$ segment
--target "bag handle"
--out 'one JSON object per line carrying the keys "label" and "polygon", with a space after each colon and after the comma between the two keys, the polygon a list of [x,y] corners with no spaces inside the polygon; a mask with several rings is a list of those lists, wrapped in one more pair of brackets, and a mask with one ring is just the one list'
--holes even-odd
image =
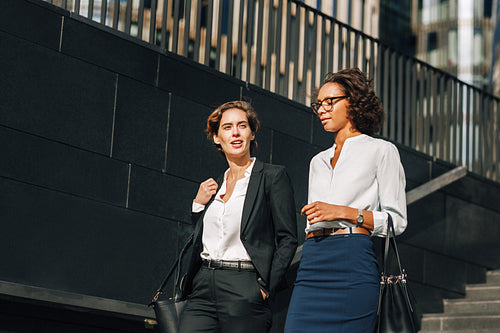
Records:
{"label": "bag handle", "polygon": [[[395,238],[395,232],[391,215],[388,212],[388,225],[386,238],[385,243],[384,257],[383,268],[380,285],[380,291],[379,302],[378,306],[377,315],[380,315],[381,308],[382,294],[386,284],[396,282],[398,279],[406,283],[406,272],[402,268]],[[389,245],[391,245],[397,260],[400,275],[398,276],[389,275],[387,272],[387,262],[389,249]],[[412,312],[414,311],[412,306],[408,299],[409,295],[407,293],[405,300],[406,304]]]}
{"label": "bag handle", "polygon": [[[173,273],[176,267],[180,266],[181,261],[184,253],[192,242],[193,242],[193,238],[195,234],[199,234],[204,221],[198,221],[193,232],[191,233],[181,251],[177,260],[172,266],[161,284],[149,305],[151,305],[156,302],[161,294],[163,294],[165,287],[170,277]],[[177,275],[175,279],[175,286],[177,286],[179,281],[181,271],[180,268],[177,272]],[[216,181],[220,189],[220,187],[223,181],[223,176],[220,176]],[[206,207],[210,206],[210,205],[215,198],[214,194],[209,201],[205,206]]]}
{"label": "bag handle", "polygon": [[387,266],[389,249],[389,245],[391,245],[396,257],[400,274],[403,278],[404,272],[402,268],[395,238],[396,237],[393,222],[390,213],[388,213],[388,222],[387,233],[385,243],[384,257],[383,264],[383,269],[382,273],[386,278],[387,272]]}
{"label": "bag handle", "polygon": [[[169,270],[166,276],[157,290],[150,304],[151,305],[156,302],[161,294],[163,294],[164,290],[163,290],[165,287],[169,279],[173,273],[175,269],[179,266],[185,251],[193,241],[194,231],[188,238],[180,253],[178,258]],[[175,280],[175,281],[176,286],[180,277],[180,270],[178,270]]]}

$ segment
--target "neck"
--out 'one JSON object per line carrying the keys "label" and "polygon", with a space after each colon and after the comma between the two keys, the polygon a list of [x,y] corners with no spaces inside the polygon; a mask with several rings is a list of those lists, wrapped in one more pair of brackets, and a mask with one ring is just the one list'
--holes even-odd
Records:
{"label": "neck", "polygon": [[243,178],[246,169],[251,165],[252,161],[249,155],[243,158],[237,159],[227,159],[229,167],[229,171],[227,176],[228,180],[237,180]]}
{"label": "neck", "polygon": [[335,143],[337,147],[342,147],[345,142],[348,138],[354,137],[362,134],[361,132],[352,127],[350,127],[342,130],[336,133],[335,139]]}

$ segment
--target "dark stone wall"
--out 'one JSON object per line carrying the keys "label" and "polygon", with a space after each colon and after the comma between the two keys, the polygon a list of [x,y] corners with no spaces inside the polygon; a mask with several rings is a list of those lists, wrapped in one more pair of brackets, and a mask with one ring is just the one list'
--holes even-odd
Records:
{"label": "dark stone wall", "polygon": [[[0,4],[0,84],[1,98],[0,127],[1,149],[0,180],[3,190],[0,195],[0,217],[6,232],[0,233],[0,280],[142,304],[147,304],[190,230],[190,205],[200,181],[221,174],[227,166],[225,161],[207,140],[203,132],[207,117],[215,107],[226,101],[244,98],[253,102],[264,125],[257,135],[259,145],[256,156],[264,161],[288,165],[297,193],[297,206],[306,202],[305,190],[309,159],[323,147],[311,144],[313,116],[306,107],[157,48],[42,2],[33,0],[6,0]],[[304,219],[298,217],[298,228],[303,232]]]}
{"label": "dark stone wall", "polygon": [[[147,305],[188,234],[190,205],[200,181],[222,174],[227,164],[204,136],[205,120],[215,106],[227,101],[242,98],[252,101],[264,125],[256,136],[259,144],[256,156],[264,161],[286,165],[294,186],[297,210],[306,203],[308,165],[311,157],[332,144],[333,137],[325,133],[307,107],[132,38],[37,0],[2,0],[0,4],[0,178],[0,222],[0,280],[32,286]],[[400,238],[401,253],[421,312],[440,311],[442,297],[463,297],[466,282],[483,282],[486,268],[500,268],[500,248],[495,236],[500,233],[499,185],[469,174],[466,178],[409,206],[409,228]],[[399,145],[409,190],[453,168],[453,166]],[[289,289],[278,296],[274,330],[278,331],[286,312]],[[305,220],[297,213],[297,226],[302,244]]]}

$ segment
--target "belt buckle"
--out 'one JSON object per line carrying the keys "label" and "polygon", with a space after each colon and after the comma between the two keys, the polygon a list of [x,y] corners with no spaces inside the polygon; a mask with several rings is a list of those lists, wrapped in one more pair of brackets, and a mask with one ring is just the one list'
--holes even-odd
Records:
{"label": "belt buckle", "polygon": [[217,267],[215,267],[211,264],[214,263],[214,264],[219,262],[218,260],[214,260],[210,259],[209,261],[208,259],[208,264],[207,268],[213,270],[217,269]]}

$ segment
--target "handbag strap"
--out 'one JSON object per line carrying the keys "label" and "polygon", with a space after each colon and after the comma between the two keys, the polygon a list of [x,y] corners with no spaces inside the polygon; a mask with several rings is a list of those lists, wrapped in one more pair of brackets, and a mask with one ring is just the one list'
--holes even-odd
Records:
{"label": "handbag strap", "polygon": [[[189,246],[193,241],[194,236],[199,234],[203,225],[203,221],[198,221],[193,232],[191,233],[181,251],[176,262],[172,266],[158,289],[157,290],[150,304],[151,305],[157,301],[159,297],[164,291],[164,289],[170,277],[173,273],[176,267],[180,266],[184,253]],[[175,284],[177,287],[180,278],[181,270],[179,269],[176,276],[175,280]],[[221,186],[223,180],[223,176],[220,176],[217,180],[217,185]],[[205,207],[210,206],[216,195],[213,195]]]}
{"label": "handbag strap", "polygon": [[389,248],[391,244],[391,246],[395,254],[397,261],[400,274],[403,276],[403,269],[402,269],[398,250],[395,238],[396,237],[392,219],[391,215],[388,212],[388,222],[387,233],[385,243],[384,257],[383,264],[383,275],[387,275],[387,267]]}
{"label": "handbag strap", "polygon": [[[171,267],[162,282],[160,286],[157,290],[150,304],[150,305],[157,301],[160,295],[163,294],[165,286],[176,268],[179,266],[185,251],[193,241],[194,231],[188,238],[179,255],[178,258]],[[175,281],[176,285],[180,276],[180,270],[178,270],[177,275]]]}

